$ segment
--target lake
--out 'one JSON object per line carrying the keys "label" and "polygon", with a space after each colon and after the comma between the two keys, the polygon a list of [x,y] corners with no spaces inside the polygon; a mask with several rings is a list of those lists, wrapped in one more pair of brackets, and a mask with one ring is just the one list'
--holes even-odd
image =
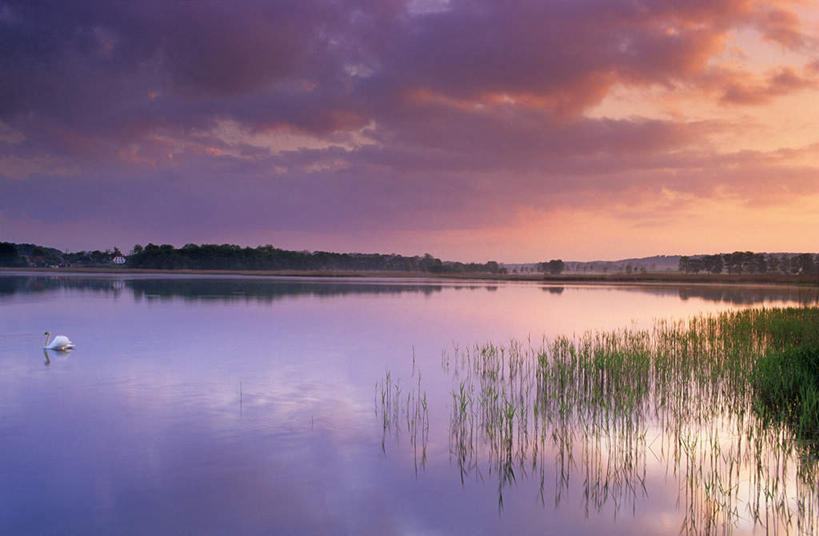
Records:
{"label": "lake", "polygon": [[[816,304],[817,290],[794,287],[631,285],[546,285],[535,283],[405,279],[302,279],[233,277],[6,274],[0,281],[0,534],[601,534],[757,533],[815,531],[818,517],[816,492],[798,473],[798,453],[743,440],[746,431],[729,415],[701,426],[692,435],[713,443],[703,449],[672,436],[662,414],[653,414],[634,425],[627,418],[611,430],[580,430],[576,422],[523,426],[523,432],[494,444],[479,415],[468,422],[457,418],[458,391],[472,381],[462,368],[483,344],[530,349],[558,336],[577,337],[589,330],[649,329],[657,319],[676,320],[733,309]],[[70,337],[78,348],[68,353],[42,351],[45,330]],[[701,476],[728,462],[729,484]]]}

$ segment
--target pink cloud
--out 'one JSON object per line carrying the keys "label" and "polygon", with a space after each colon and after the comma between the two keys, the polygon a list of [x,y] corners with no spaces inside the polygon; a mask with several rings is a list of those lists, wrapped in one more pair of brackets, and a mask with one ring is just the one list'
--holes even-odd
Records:
{"label": "pink cloud", "polygon": [[[818,66],[812,57],[804,68],[783,64],[761,78],[750,74],[752,65],[714,65],[735,31],[749,28],[794,54],[806,55],[812,42],[791,2],[764,3],[747,0],[516,2],[454,0],[441,9],[410,9],[406,3],[360,0],[345,2],[248,2],[228,8],[219,2],[169,3],[159,0],[127,4],[90,0],[45,6],[35,2],[7,1],[12,18],[0,30],[0,121],[19,135],[14,143],[0,141],[0,208],[6,221],[87,224],[89,229],[111,223],[181,236],[212,233],[257,234],[263,229],[314,232],[358,232],[367,228],[436,230],[500,225],[522,210],[604,209],[612,203],[679,193],[676,206],[721,196],[744,203],[784,202],[816,191],[815,170],[804,158],[774,151],[736,152],[715,146],[718,135],[734,132],[748,124],[681,116],[675,119],[592,119],[585,115],[617,87],[635,90],[684,88],[711,103],[763,107],[778,97],[816,90]],[[279,150],[260,144],[256,138],[285,133],[311,141]],[[245,137],[231,140],[217,132],[223,123],[235,124]],[[71,201],[71,205],[42,205],[42,190]],[[15,180],[2,162],[15,162]],[[673,203],[664,213],[676,214]]]}

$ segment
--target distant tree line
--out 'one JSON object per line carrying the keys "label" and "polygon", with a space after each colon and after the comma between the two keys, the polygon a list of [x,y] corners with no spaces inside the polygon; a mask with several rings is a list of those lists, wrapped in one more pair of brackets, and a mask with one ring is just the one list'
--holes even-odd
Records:
{"label": "distant tree line", "polygon": [[679,261],[679,271],[687,273],[707,272],[716,274],[725,272],[730,274],[751,273],[813,274],[819,273],[819,257],[808,253],[791,255],[787,254],[772,254],[736,251],[728,254],[724,254],[689,256],[682,256]]}
{"label": "distant tree line", "polygon": [[61,266],[72,265],[96,267],[110,266],[116,257],[122,256],[126,258],[125,266],[132,268],[157,269],[233,270],[376,271],[443,273],[504,273],[505,269],[496,262],[478,263],[445,262],[428,254],[421,256],[405,256],[394,254],[373,254],[293,251],[280,249],[269,245],[253,248],[234,245],[188,244],[180,248],[169,245],[136,245],[130,254],[124,255],[118,248],[64,253],[56,249],[29,244],[16,244],[0,241],[0,266],[22,267],[27,266]]}
{"label": "distant tree line", "polygon": [[27,243],[18,244],[7,242],[0,242],[0,266],[13,267],[38,266],[48,266],[61,263],[62,258],[62,254],[59,250]]}
{"label": "distant tree line", "polygon": [[227,244],[218,245],[210,244],[188,244],[178,249],[169,245],[148,244],[144,247],[136,245],[127,259],[127,266],[135,268],[220,270],[310,270],[333,271],[393,271],[439,273],[499,273],[503,270],[497,262],[475,263],[445,262],[428,254],[421,256],[405,256],[394,254],[374,254],[295,251],[276,248],[270,245],[253,248]]}

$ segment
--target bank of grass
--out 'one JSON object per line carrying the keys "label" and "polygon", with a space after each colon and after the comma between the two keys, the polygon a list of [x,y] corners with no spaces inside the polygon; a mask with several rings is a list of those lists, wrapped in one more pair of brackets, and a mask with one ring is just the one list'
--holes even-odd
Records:
{"label": "bank of grass", "polygon": [[777,350],[769,350],[757,363],[753,377],[753,389],[755,396],[755,409],[766,422],[780,424],[789,428],[799,440],[807,440],[816,452],[816,442],[819,438],[819,343],[799,343],[798,345]]}
{"label": "bank of grass", "polygon": [[755,354],[748,384],[753,393],[754,409],[765,423],[784,426],[790,430],[797,439],[806,441],[815,452],[819,433],[819,307],[804,308],[770,309],[756,313],[756,328],[767,337],[765,348]]}
{"label": "bank of grass", "polygon": [[791,308],[757,308],[699,316],[683,321],[657,320],[651,329],[589,332],[579,336],[557,338],[535,347],[514,341],[508,345],[487,344],[461,349],[445,357],[444,366],[460,379],[453,394],[456,429],[473,413],[496,441],[506,441],[503,431],[516,427],[530,435],[528,418],[604,430],[617,422],[643,422],[650,415],[663,415],[662,421],[678,427],[703,425],[733,415],[750,426],[762,426],[774,433],[784,433],[800,444],[806,453],[816,454],[819,437],[819,307],[795,307]]}
{"label": "bank of grass", "polygon": [[[658,321],[651,331],[627,331],[587,335],[577,343],[566,340],[553,344],[551,350],[540,354],[540,374],[543,381],[565,383],[567,379],[578,382],[562,397],[577,405],[572,396],[579,392],[585,397],[585,402],[630,411],[644,404],[650,395],[656,403],[678,405],[679,411],[706,416],[716,414],[725,408],[741,413],[750,406],[766,425],[783,427],[815,452],[819,433],[819,307],[749,309],[693,318],[685,322]],[[685,409],[686,404],[698,406]]]}

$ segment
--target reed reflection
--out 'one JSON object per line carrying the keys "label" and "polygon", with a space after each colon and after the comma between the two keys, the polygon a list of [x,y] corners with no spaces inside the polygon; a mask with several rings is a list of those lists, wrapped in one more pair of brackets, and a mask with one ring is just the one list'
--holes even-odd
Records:
{"label": "reed reflection", "polygon": [[378,381],[375,386],[375,395],[374,406],[376,418],[380,420],[382,425],[381,448],[383,453],[387,453],[388,440],[392,439],[398,444],[403,430],[407,433],[407,438],[412,450],[414,470],[416,475],[426,468],[429,437],[429,415],[427,395],[422,389],[421,373],[416,369],[414,359],[410,385],[406,392],[402,391],[399,379],[394,380],[392,375],[388,370],[383,380]]}
{"label": "reed reflection", "polygon": [[770,534],[815,534],[819,527],[819,498],[816,438],[804,435],[788,423],[771,419],[752,389],[757,359],[769,351],[790,344],[793,338],[816,338],[818,309],[767,310],[763,309],[696,317],[688,321],[657,321],[651,329],[596,332],[550,340],[454,347],[443,354],[442,365],[452,383],[449,428],[450,461],[457,467],[461,481],[493,479],[496,484],[499,511],[503,511],[505,490],[523,479],[535,479],[543,506],[551,485],[556,507],[573,492],[580,492],[586,516],[611,509],[616,517],[624,511],[637,516],[638,506],[648,499],[648,474],[661,469],[676,482],[678,507],[682,515],[681,534],[729,533],[738,527],[755,527]]}

